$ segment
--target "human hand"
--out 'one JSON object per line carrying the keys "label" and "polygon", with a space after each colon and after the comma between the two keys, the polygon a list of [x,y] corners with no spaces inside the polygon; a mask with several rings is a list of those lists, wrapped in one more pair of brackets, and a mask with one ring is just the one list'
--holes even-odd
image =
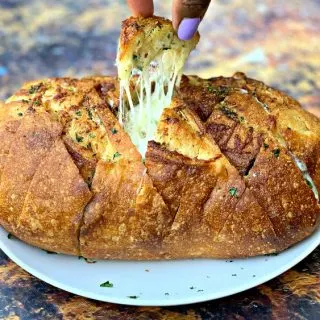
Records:
{"label": "human hand", "polygon": [[[181,40],[187,40],[191,39],[197,30],[199,25],[207,10],[211,0],[173,0],[172,11],[172,20],[174,28],[177,30],[178,36]],[[148,17],[153,15],[154,11],[153,0],[127,0],[129,6],[134,16],[139,16]]]}

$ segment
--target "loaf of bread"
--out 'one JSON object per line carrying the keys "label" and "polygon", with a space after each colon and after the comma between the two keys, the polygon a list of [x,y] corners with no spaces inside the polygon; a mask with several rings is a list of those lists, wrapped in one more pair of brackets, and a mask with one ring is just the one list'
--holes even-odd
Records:
{"label": "loaf of bread", "polygon": [[0,106],[0,223],[5,229],[24,241],[47,250],[93,258],[120,259],[167,259],[197,257],[231,257],[250,256],[280,251],[296,243],[312,233],[318,225],[320,215],[317,190],[320,186],[320,120],[301,108],[297,102],[283,93],[238,73],[230,78],[213,78],[205,81],[197,77],[184,77],[170,107],[165,109],[158,124],[155,140],[150,142],[144,160],[116,118],[119,100],[117,80],[109,77],[74,79],[52,79],[28,83],[5,103]]}
{"label": "loaf of bread", "polygon": [[97,259],[118,259],[147,260],[156,259],[245,257],[279,252],[300,241],[312,233],[320,223],[319,193],[320,183],[320,120],[302,108],[293,98],[239,72],[230,78],[220,77],[203,80],[195,76],[183,76],[171,102],[160,116],[153,139],[149,141],[145,155],[140,153],[130,137],[118,120],[120,99],[118,79],[110,77],[92,77],[79,80],[67,78],[49,79],[27,83],[19,91],[0,106],[0,225],[21,240],[46,250]]}

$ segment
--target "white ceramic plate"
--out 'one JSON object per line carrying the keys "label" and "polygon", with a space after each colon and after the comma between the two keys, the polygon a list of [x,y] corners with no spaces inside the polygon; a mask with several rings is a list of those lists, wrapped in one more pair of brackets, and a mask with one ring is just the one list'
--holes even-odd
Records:
{"label": "white ceramic plate", "polygon": [[[115,261],[98,261],[94,263],[88,263],[83,259],[64,255],[50,254],[40,249],[28,245],[16,239],[8,239],[6,231],[0,227],[0,248],[17,264],[36,277],[54,286],[85,297],[108,302],[132,305],[147,306],[164,306],[194,303],[215,299],[237,293],[261,284],[281,274],[299,262],[314,250],[320,243],[320,229],[307,239],[295,246],[276,256],[264,256],[246,259],[225,260],[203,259],[171,261],[149,262]],[[100,287],[100,284],[107,281],[111,282],[114,287]]]}

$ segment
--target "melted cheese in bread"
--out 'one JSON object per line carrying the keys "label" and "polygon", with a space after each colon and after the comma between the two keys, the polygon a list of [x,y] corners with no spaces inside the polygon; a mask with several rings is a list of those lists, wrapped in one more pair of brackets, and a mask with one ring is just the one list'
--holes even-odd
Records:
{"label": "melted cheese in bread", "polygon": [[[131,22],[133,24],[124,23],[122,33],[120,40],[117,61],[118,71],[118,75],[120,82],[120,103],[118,115],[119,122],[121,123],[142,155],[144,157],[146,150],[148,141],[152,140],[154,136],[158,122],[164,108],[169,106],[174,92],[175,85],[178,84],[185,63],[191,51],[196,45],[199,39],[199,34],[189,41],[183,41],[179,40],[170,21],[160,18],[154,17],[145,19],[139,18]],[[128,30],[135,22],[138,26],[134,25],[134,29],[128,37]]]}

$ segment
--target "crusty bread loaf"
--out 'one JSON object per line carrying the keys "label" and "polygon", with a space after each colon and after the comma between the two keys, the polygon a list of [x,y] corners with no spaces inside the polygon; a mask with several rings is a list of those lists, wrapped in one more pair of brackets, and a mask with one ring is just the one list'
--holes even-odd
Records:
{"label": "crusty bread loaf", "polygon": [[[120,88],[118,79],[107,76],[79,79],[60,78],[27,83],[5,103],[0,104],[0,224],[18,238],[46,250],[101,259],[177,259],[177,258],[218,257],[218,258],[255,256],[283,250],[308,236],[316,229],[320,221],[319,193],[320,188],[320,120],[301,108],[300,104],[281,92],[238,73],[232,77],[203,80],[195,76],[183,77],[170,105],[175,79],[179,76],[183,63],[199,39],[198,33],[188,42],[179,41],[169,21],[158,17],[144,18],[130,18],[123,23],[118,56]],[[130,78],[132,69],[147,68],[151,59],[158,57],[159,69],[153,79],[162,79],[160,89],[157,83],[150,83],[152,73],[142,69],[142,81],[135,77]],[[134,119],[135,107],[131,101],[130,108],[124,105],[122,93],[124,84],[128,97],[132,91],[132,97],[140,85],[139,110],[148,105],[139,116]],[[158,118],[148,117],[152,107],[156,108],[157,100],[161,100]],[[143,158],[136,147],[138,140],[143,139],[146,154]],[[131,119],[142,120],[142,131],[137,135],[133,135],[139,124]],[[163,50],[176,59],[166,65]],[[145,123],[154,122],[150,139]],[[127,128],[119,123],[130,120],[133,122]],[[143,104],[143,92],[148,103]],[[159,94],[167,96],[162,101]],[[144,89],[141,83],[148,82]],[[129,117],[123,117],[124,110]]]}
{"label": "crusty bread loaf", "polygon": [[164,111],[159,122],[155,141],[150,141],[145,161],[115,118],[118,106],[118,87],[116,79],[105,77],[74,79],[50,79],[27,84],[5,103],[0,105],[0,223],[5,229],[24,241],[48,250],[94,258],[121,259],[169,259],[195,257],[234,257],[251,256],[280,251],[296,243],[312,233],[319,224],[319,205],[311,183],[295,163],[295,156],[304,161],[316,187],[320,187],[319,162],[320,120],[301,108],[297,102],[283,93],[238,73],[232,77],[203,80],[197,77],[183,77],[180,89],[176,94],[171,106]]}

